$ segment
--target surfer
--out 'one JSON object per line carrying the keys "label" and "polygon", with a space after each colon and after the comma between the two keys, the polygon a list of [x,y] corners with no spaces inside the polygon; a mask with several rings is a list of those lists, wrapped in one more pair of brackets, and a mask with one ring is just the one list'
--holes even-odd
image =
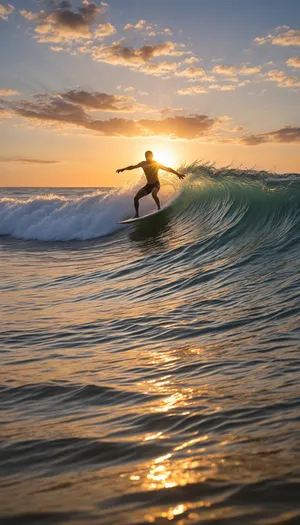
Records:
{"label": "surfer", "polygon": [[154,160],[152,151],[146,151],[145,156],[146,160],[141,162],[136,165],[132,165],[121,169],[117,169],[116,172],[120,173],[126,170],[132,170],[138,168],[142,168],[146,177],[147,181],[146,185],[141,188],[137,193],[134,198],[134,204],[136,213],[135,218],[139,218],[139,199],[151,193],[154,200],[157,206],[158,210],[160,210],[160,203],[159,199],[157,195],[160,189],[160,183],[158,177],[158,173],[159,169],[172,173],[178,176],[179,179],[183,179],[185,175],[179,173],[175,170],[169,167],[166,167],[159,163]]}

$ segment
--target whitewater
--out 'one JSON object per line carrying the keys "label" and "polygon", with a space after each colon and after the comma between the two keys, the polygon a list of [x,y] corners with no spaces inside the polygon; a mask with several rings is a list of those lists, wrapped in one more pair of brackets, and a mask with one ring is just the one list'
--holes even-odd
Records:
{"label": "whitewater", "polygon": [[[166,211],[127,227],[116,223],[133,215],[133,196],[144,181],[138,180],[118,188],[3,188],[0,200],[0,317],[1,321],[0,344],[0,459],[1,523],[138,525],[152,523],[185,525],[206,524],[297,525],[300,521],[299,499],[300,485],[300,261],[300,174],[280,174],[227,167],[219,169],[198,162],[181,168],[188,176],[181,182],[168,174],[162,174],[160,197]],[[151,195],[139,201],[141,215],[155,209]]]}

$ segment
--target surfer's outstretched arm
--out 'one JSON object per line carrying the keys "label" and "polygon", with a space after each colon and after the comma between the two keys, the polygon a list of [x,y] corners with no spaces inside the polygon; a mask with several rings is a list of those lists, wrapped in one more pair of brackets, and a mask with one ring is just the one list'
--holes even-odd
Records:
{"label": "surfer's outstretched arm", "polygon": [[186,175],[184,174],[182,174],[178,172],[172,168],[163,166],[164,165],[160,165],[160,169],[161,169],[168,172],[172,173],[178,176],[179,179],[181,179],[185,178]]}
{"label": "surfer's outstretched arm", "polygon": [[126,170],[132,170],[136,169],[140,167],[142,167],[142,163],[140,163],[136,165],[131,165],[127,167],[121,169],[117,169],[116,172],[118,173],[122,172]]}

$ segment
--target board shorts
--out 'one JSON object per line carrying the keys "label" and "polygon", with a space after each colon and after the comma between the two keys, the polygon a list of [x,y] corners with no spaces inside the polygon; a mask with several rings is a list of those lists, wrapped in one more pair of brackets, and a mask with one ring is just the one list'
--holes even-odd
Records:
{"label": "board shorts", "polygon": [[153,184],[147,183],[142,189],[147,193],[145,194],[150,194],[154,188],[160,189],[160,182],[158,181],[154,183],[151,183]]}

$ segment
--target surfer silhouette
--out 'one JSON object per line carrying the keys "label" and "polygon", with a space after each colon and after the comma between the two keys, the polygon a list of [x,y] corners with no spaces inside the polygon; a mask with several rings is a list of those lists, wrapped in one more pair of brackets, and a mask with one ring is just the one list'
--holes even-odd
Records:
{"label": "surfer silhouette", "polygon": [[146,177],[147,181],[146,185],[141,188],[137,193],[134,198],[134,205],[136,213],[135,218],[139,218],[139,199],[151,193],[154,200],[157,206],[158,210],[160,210],[160,201],[157,195],[160,189],[160,184],[158,174],[159,169],[172,173],[178,176],[179,179],[183,179],[185,175],[179,173],[175,170],[169,167],[166,167],[159,163],[154,160],[152,151],[145,151],[145,159],[147,160],[141,162],[136,165],[132,165],[121,169],[117,169],[116,172],[120,173],[126,170],[132,170],[138,168],[142,168]]}

